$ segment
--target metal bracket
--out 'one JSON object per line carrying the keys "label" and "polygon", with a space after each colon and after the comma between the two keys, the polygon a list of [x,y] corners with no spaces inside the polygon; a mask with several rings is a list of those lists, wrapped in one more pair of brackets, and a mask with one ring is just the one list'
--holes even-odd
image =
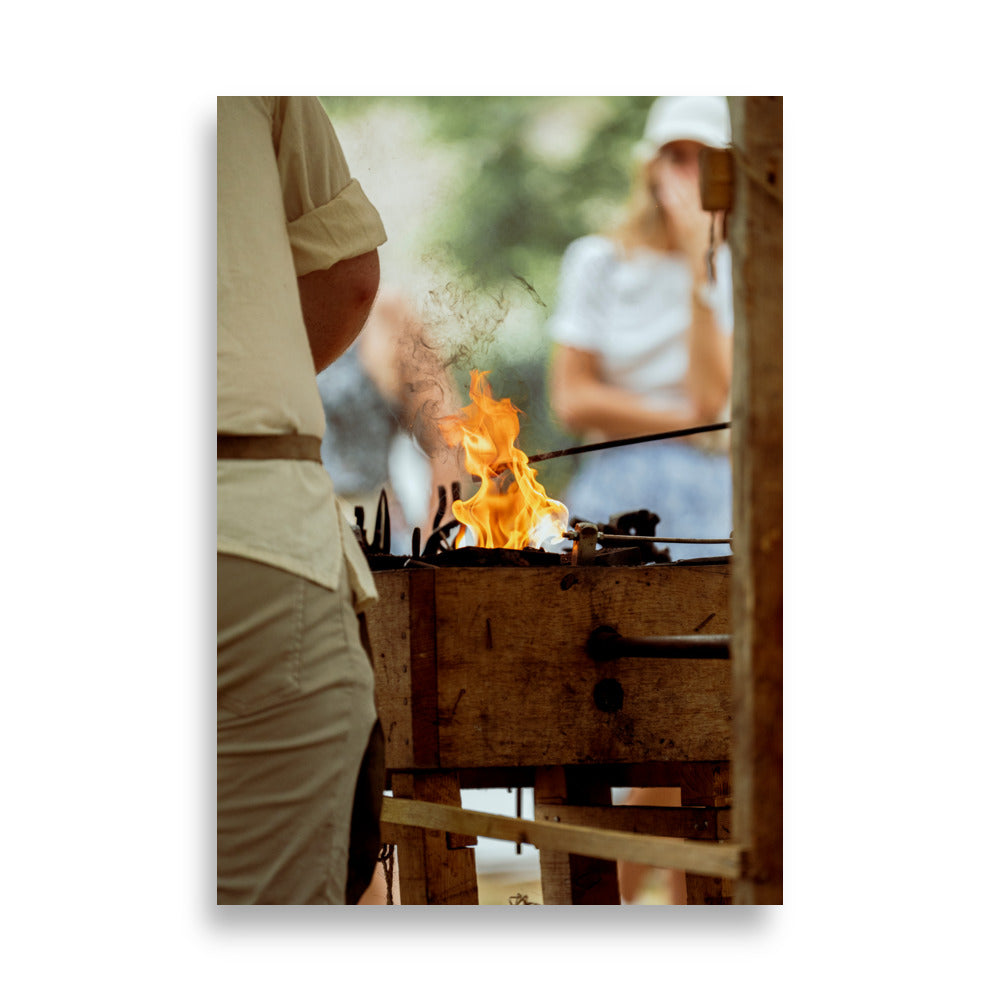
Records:
{"label": "metal bracket", "polygon": [[599,529],[597,525],[589,522],[579,522],[576,526],[576,533],[573,544],[571,556],[571,565],[586,565],[593,564],[596,558]]}

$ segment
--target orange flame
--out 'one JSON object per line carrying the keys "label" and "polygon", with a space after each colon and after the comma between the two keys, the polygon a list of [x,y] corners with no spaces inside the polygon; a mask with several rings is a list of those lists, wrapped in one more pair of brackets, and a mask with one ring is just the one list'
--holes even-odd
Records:
{"label": "orange flame", "polygon": [[480,547],[521,549],[560,541],[568,523],[568,511],[564,505],[549,498],[527,462],[527,455],[515,445],[519,430],[518,409],[507,398],[495,400],[485,376],[490,373],[473,370],[471,374],[470,405],[462,408],[461,414],[443,418],[438,423],[449,446],[464,445],[465,467],[470,474],[481,479],[478,491],[469,501],[456,500],[452,505],[453,514],[462,526],[456,541],[460,542],[468,528]]}

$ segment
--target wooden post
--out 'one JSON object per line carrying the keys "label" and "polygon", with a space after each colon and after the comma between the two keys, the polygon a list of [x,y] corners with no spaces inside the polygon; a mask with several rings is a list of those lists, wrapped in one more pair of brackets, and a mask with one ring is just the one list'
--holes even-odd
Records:
{"label": "wooden post", "polygon": [[734,97],[729,99],[733,129],[733,204],[728,232],[733,261],[735,311],[732,445],[734,494],[734,543],[731,614],[734,716],[733,815],[735,840],[748,851],[748,868],[735,887],[736,904],[777,904],[782,902],[782,371],[782,97]]}
{"label": "wooden post", "polygon": [[[620,905],[621,901],[618,882],[616,862],[549,850],[539,850],[539,856],[543,901],[544,905],[597,904]],[[546,806],[566,804],[612,806],[610,787],[590,784],[578,769],[555,766],[537,768],[534,793],[536,813],[544,813]]]}
{"label": "wooden post", "polygon": [[[687,872],[686,879],[687,905],[728,905],[733,903],[734,884],[732,879]],[[681,801],[686,806],[709,793],[713,804],[730,801],[730,768],[721,762],[709,772],[702,767],[702,782],[711,782],[710,788],[696,788],[689,784],[681,785]],[[730,812],[728,808],[718,814],[715,826],[715,840],[728,841],[731,837]]]}
{"label": "wooden post", "polygon": [[[478,888],[474,848],[460,845],[470,841],[452,837],[444,831],[411,827],[405,829],[397,844],[400,880],[400,903],[406,905],[478,904]],[[458,775],[453,772],[417,772],[392,775],[393,796],[460,806],[461,799]]]}

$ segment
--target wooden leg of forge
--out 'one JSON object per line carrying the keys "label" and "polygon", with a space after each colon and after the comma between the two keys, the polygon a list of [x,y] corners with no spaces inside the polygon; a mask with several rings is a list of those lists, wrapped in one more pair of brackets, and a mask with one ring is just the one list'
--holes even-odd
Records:
{"label": "wooden leg of forge", "polygon": [[[397,844],[400,885],[400,902],[404,905],[479,905],[474,848],[467,846],[457,846],[463,841],[442,831],[409,827]],[[396,773],[392,777],[393,796],[451,805],[461,806],[459,778],[456,772],[441,772],[425,773]]]}
{"label": "wooden leg of forge", "polygon": [[[728,762],[699,762],[687,765],[686,769],[688,779],[681,787],[682,804],[714,807],[720,809],[716,821],[716,835],[721,842],[731,838],[728,808],[731,804],[730,768]],[[734,896],[734,883],[731,879],[687,873],[687,904],[692,905],[721,904],[732,905]]]}
{"label": "wooden leg of forge", "polygon": [[[621,903],[616,862],[553,851],[539,850],[543,905],[594,904],[618,905]],[[558,766],[536,768],[534,795],[536,815],[540,806],[551,806],[561,804],[610,806],[612,802],[610,786],[593,784],[579,769]]]}
{"label": "wooden leg of forge", "polygon": [[688,873],[686,877],[687,887],[687,905],[722,904],[733,904],[733,880],[729,879]]}

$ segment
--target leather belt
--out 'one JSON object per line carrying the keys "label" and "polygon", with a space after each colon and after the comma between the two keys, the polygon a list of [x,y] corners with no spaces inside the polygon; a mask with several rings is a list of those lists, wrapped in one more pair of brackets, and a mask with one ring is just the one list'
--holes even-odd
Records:
{"label": "leather belt", "polygon": [[275,459],[313,461],[321,464],[321,439],[315,436],[296,434],[274,435],[235,435],[217,434],[217,459],[233,459],[270,460]]}

